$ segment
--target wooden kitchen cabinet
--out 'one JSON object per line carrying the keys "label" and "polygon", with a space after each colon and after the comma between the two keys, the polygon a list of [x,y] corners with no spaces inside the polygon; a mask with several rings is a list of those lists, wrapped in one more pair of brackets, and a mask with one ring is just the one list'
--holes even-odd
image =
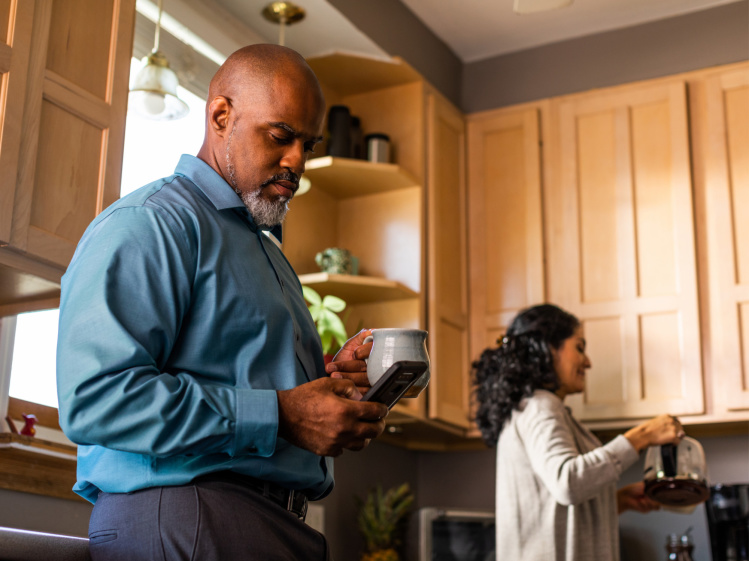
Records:
{"label": "wooden kitchen cabinet", "polygon": [[4,43],[0,43],[0,71],[3,75],[0,94],[0,307],[1,316],[45,305],[59,293],[59,281],[85,228],[98,213],[118,197],[123,147],[135,5],[135,0],[0,0],[0,31],[4,31]]}
{"label": "wooden kitchen cabinet", "polygon": [[725,423],[744,429],[749,415],[749,147],[749,63],[744,63],[520,105],[468,116],[470,309],[472,358],[495,343],[519,309],[545,301],[557,303],[582,319],[592,363],[584,394],[568,398],[577,416],[594,430],[623,429],[664,411],[679,415],[684,424],[706,430],[727,430]]}
{"label": "wooden kitchen cabinet", "polygon": [[690,102],[692,110],[694,169],[698,230],[700,283],[703,289],[703,319],[706,353],[706,388],[709,393],[708,414],[712,419],[721,420],[746,419],[749,412],[749,62],[709,72],[690,81]]}
{"label": "wooden kitchen cabinet", "polygon": [[484,349],[497,346],[497,339],[503,335],[515,315],[522,309],[545,300],[543,231],[541,126],[548,126],[548,102],[485,112],[468,116],[468,144],[469,220],[470,226],[469,235],[471,344],[470,355],[472,360],[478,359]]}
{"label": "wooden kitchen cabinet", "polygon": [[[364,135],[380,131],[391,138],[391,164],[324,156],[309,160],[305,174],[312,184],[310,191],[294,200],[284,227],[283,251],[304,283],[313,286],[322,294],[336,294],[348,302],[346,325],[351,334],[360,328],[401,327],[427,329],[432,372],[431,383],[418,399],[401,401],[393,410],[390,422],[405,423],[435,419],[452,427],[468,427],[468,395],[466,359],[467,337],[467,296],[463,205],[465,189],[463,154],[464,139],[462,115],[433,90],[418,73],[398,59],[386,60],[335,54],[308,60],[323,86],[328,105],[344,104],[360,119]],[[359,259],[359,276],[322,275],[314,261],[316,253],[328,247],[344,247]]]}
{"label": "wooden kitchen cabinet", "polygon": [[470,428],[470,378],[467,237],[467,200],[465,146],[465,123],[463,115],[433,90],[427,93],[427,277],[427,306],[428,328],[431,340],[432,380],[429,390],[429,416],[465,428]]}
{"label": "wooden kitchen cabinet", "polygon": [[584,325],[592,367],[587,373],[585,392],[568,400],[578,418],[589,421],[651,417],[664,412],[680,415],[704,413],[694,227],[686,86],[682,78],[669,81],[625,86],[561,98],[554,103],[556,129],[551,141],[558,149],[555,156],[559,176],[547,188],[548,299],[578,316]]}

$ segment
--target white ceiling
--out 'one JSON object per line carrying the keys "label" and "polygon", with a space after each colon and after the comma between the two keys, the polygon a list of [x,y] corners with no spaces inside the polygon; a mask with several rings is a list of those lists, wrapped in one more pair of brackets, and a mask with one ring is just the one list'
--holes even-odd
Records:
{"label": "white ceiling", "polygon": [[513,12],[513,0],[401,0],[420,20],[445,42],[464,63],[471,62],[507,53],[573,38],[631,26],[730,3],[737,0],[574,0],[571,6],[555,10],[525,15],[519,15]]}
{"label": "white ceiling", "polygon": [[[706,9],[741,0],[575,0],[571,6],[541,13],[518,15],[512,9],[513,0],[399,0],[406,6],[465,63],[578,37],[630,26]],[[260,41],[279,42],[279,25],[263,19],[261,12],[271,0],[164,0],[165,13],[171,12],[225,55],[241,46]],[[306,12],[306,17],[300,22],[286,28],[285,44],[308,57],[335,51],[350,52],[375,56],[387,56],[385,52],[351,23],[326,0],[295,0]],[[138,5],[153,4],[156,0],[138,0]],[[187,12],[193,12],[193,22],[188,21]],[[208,32],[212,24],[214,33]]]}

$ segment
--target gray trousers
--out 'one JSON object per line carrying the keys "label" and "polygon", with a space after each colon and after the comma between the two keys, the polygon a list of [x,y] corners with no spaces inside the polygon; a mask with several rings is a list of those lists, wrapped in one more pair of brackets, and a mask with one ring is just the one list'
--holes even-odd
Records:
{"label": "gray trousers", "polygon": [[124,494],[100,493],[91,515],[89,528],[90,550],[93,561],[332,561],[325,537],[299,519],[259,493],[236,483],[223,481],[199,481],[183,486],[153,488]]}

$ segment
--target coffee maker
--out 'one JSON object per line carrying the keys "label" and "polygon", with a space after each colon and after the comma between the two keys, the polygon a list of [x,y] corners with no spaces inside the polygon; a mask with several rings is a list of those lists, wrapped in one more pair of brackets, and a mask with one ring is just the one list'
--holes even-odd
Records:
{"label": "coffee maker", "polygon": [[713,561],[749,561],[749,483],[728,485],[719,484],[713,485],[710,489],[710,496],[705,503],[706,512],[710,537]]}

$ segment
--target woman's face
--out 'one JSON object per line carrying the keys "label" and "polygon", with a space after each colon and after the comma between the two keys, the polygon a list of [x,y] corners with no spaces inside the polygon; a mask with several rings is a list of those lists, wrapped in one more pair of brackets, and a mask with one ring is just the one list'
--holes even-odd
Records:
{"label": "woman's face", "polygon": [[585,385],[585,370],[591,367],[591,363],[585,352],[586,344],[583,334],[582,325],[575,330],[572,336],[563,341],[559,349],[552,349],[554,366],[559,382],[559,389],[555,392],[562,400],[568,395],[584,391]]}

